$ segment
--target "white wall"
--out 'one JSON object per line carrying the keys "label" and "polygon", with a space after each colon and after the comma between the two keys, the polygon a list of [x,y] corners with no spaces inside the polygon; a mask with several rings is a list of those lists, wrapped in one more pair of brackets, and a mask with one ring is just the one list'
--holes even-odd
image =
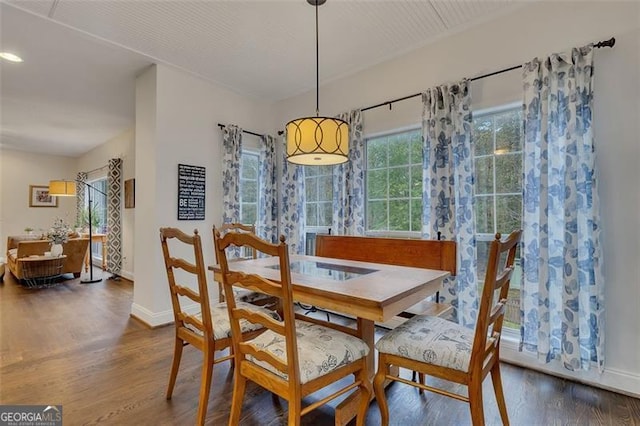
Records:
{"label": "white wall", "polygon": [[[579,378],[608,387],[640,395],[640,312],[637,308],[640,301],[640,217],[638,213],[640,205],[640,145],[638,141],[640,117],[640,5],[636,2],[555,2],[533,2],[495,20],[453,35],[399,58],[321,87],[321,115],[331,115],[351,109],[364,107],[419,92],[437,84],[483,74],[522,63],[536,57],[616,36],[617,43],[614,49],[602,49],[595,52],[595,91],[594,124],[600,173],[600,190],[603,220],[606,291],[606,374],[577,374]],[[522,100],[519,87],[520,70],[478,81],[471,86],[475,109]],[[392,111],[385,107],[364,112],[365,133],[369,134],[420,123],[421,101],[417,98],[394,105]],[[282,128],[287,121],[310,111],[315,102],[315,93],[311,92],[279,103],[274,128]],[[519,353],[503,351],[503,355],[518,359]]]}
{"label": "white wall", "polygon": [[[212,225],[221,223],[222,211],[222,183],[221,179],[222,133],[217,124],[235,124],[255,132],[266,133],[274,120],[266,103],[244,97],[167,66],[157,65],[138,77],[136,91],[136,178],[135,277],[133,315],[152,325],[157,325],[173,321],[167,282],[158,236],[159,228],[164,226],[177,227],[188,233],[198,228],[202,236],[205,261],[209,264],[214,263]],[[204,221],[177,221],[177,167],[178,163],[206,167],[206,216]]]}
{"label": "white wall", "polygon": [[[135,177],[135,132],[133,128],[128,130],[97,147],[80,157],[77,161],[77,165],[78,171],[90,171],[107,165],[109,159],[116,158],[121,158],[123,161],[122,167],[123,175],[122,187],[123,187],[121,211],[122,223],[122,255],[123,257],[121,275],[126,278],[133,279],[134,272],[133,267],[134,227],[134,213],[133,209],[124,209],[124,181]],[[107,176],[108,169],[104,167],[102,175]]]}
{"label": "white wall", "polygon": [[41,228],[48,231],[56,217],[63,218],[71,227],[75,222],[75,197],[58,197],[58,208],[29,207],[29,185],[41,185],[48,186],[50,180],[66,178],[75,172],[75,159],[68,157],[45,155],[13,150],[1,149],[0,154],[0,245],[2,249],[0,257],[5,257],[7,236],[24,234],[25,227],[30,227],[37,231]]}

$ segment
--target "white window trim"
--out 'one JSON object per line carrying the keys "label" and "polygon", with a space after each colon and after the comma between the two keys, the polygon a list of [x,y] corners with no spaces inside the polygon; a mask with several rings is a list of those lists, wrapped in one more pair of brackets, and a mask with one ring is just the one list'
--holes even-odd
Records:
{"label": "white window trim", "polygon": [[[416,231],[373,230],[366,229],[368,225],[367,220],[368,215],[367,206],[369,201],[384,201],[388,203],[391,201],[405,200],[409,203],[410,225],[412,212],[411,201],[417,197],[411,197],[411,188],[409,188],[409,195],[406,197],[395,197],[375,198],[367,198],[367,193],[366,189],[368,184],[367,174],[369,171],[397,169],[402,168],[409,168],[409,174],[411,174],[411,168],[422,163],[414,163],[406,165],[381,167],[367,168],[367,150],[365,146],[364,159],[364,181],[365,193],[364,200],[365,204],[364,209],[365,220],[364,227],[364,234],[368,236],[372,236],[406,238],[420,238],[422,234],[422,230]],[[420,125],[405,126],[388,131],[379,132],[371,134],[365,136],[364,140],[366,145],[371,139],[386,137],[398,134],[411,132],[422,129]],[[387,173],[387,190],[389,187],[389,173]],[[389,209],[387,209],[387,226],[389,222]]]}

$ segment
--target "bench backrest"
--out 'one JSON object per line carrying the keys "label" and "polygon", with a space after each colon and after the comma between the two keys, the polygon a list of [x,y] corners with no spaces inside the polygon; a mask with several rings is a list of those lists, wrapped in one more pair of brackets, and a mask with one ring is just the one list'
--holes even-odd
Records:
{"label": "bench backrest", "polygon": [[316,256],[371,262],[449,271],[452,276],[456,276],[456,243],[452,241],[392,238],[324,235],[320,234],[316,236]]}

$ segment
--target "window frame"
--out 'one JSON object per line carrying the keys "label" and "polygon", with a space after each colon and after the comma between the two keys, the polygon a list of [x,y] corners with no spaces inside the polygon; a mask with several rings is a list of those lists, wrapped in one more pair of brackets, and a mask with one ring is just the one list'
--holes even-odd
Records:
{"label": "window frame", "polygon": [[[525,182],[521,182],[520,192],[516,193],[496,193],[497,179],[496,157],[504,155],[517,155],[518,153],[522,156],[524,152],[521,103],[515,102],[484,109],[478,111],[473,115],[473,119],[489,116],[495,116],[510,111],[519,111],[520,123],[521,146],[520,151],[515,151],[503,154],[496,154],[496,142],[495,119],[493,119],[494,128],[492,132],[493,140],[493,153],[487,154],[476,156],[474,150],[473,154],[474,167],[477,158],[493,158],[492,193],[476,195],[477,181],[474,191],[474,206],[478,197],[487,196],[493,196],[493,233],[482,233],[476,232],[476,241],[484,243],[489,242],[493,240],[498,229],[497,200],[497,195],[503,196],[518,195],[521,197],[521,203],[524,203],[523,196],[522,186]],[[509,339],[516,339],[518,336],[518,330],[520,326],[520,319],[515,323],[509,322],[505,316],[505,324],[503,330],[503,335]],[[514,264],[515,268],[511,281],[510,290],[518,290],[521,288],[517,278],[522,276],[521,257],[516,257]],[[483,286],[485,275],[480,273],[484,269],[478,257],[478,264],[476,268],[478,276],[478,290],[480,295]],[[521,223],[523,219],[523,212],[521,209]],[[474,169],[474,179],[478,177]],[[474,216],[476,216],[476,207],[474,207]],[[476,125],[472,125],[473,130]],[[515,327],[510,324],[516,324]],[[517,254],[521,256],[521,252]]]}
{"label": "window frame", "polygon": [[[493,209],[494,213],[493,218],[493,233],[482,233],[476,232],[476,241],[491,242],[495,237],[495,233],[497,229],[497,222],[498,218],[496,213],[496,194],[495,190],[496,182],[496,174],[495,159],[496,155],[515,155],[518,151],[506,154],[495,154],[495,128],[493,134],[493,143],[494,153],[476,156],[474,150],[473,155],[474,166],[477,158],[486,158],[491,157],[494,159],[493,166],[493,192],[479,195],[474,191],[474,205],[478,197],[489,196],[493,196]],[[519,101],[493,107],[481,109],[473,114],[473,119],[480,118],[490,115],[497,115],[511,110],[515,110],[522,107],[522,105]],[[522,191],[515,193],[499,193],[499,195],[518,195],[522,197]],[[521,150],[519,155],[523,155],[523,150]],[[474,179],[477,177],[474,169]],[[477,181],[475,187],[477,189]]]}
{"label": "window frame", "polygon": [[[380,138],[417,131],[421,133],[422,127],[418,124],[405,126],[386,131],[378,132],[365,135],[364,140],[365,149],[364,156],[364,215],[365,219],[364,228],[364,236],[381,237],[412,238],[422,238],[422,229],[418,230],[370,230],[368,220],[368,206],[369,202],[368,193],[368,171],[370,170],[368,166],[368,150],[367,145],[370,140]],[[409,203],[409,225],[412,221],[412,213],[411,200],[414,199],[409,192],[407,199]],[[422,157],[419,163],[411,163],[405,166],[409,168],[409,178],[411,181],[411,168],[419,164],[422,165]],[[388,152],[387,154],[387,165],[386,170],[393,168],[400,168],[404,166],[388,166]],[[387,209],[387,228],[389,225],[389,209]],[[390,199],[387,191],[386,201],[388,206]],[[389,177],[387,172],[387,190],[388,186]],[[377,170],[383,170],[386,168],[378,168]],[[422,216],[422,209],[420,209],[420,216]],[[395,197],[393,200],[399,199]],[[420,135],[421,139],[424,136]],[[422,175],[420,179],[422,182]]]}
{"label": "window frame", "polygon": [[[248,224],[257,226],[257,222],[259,217],[260,201],[260,181],[259,177],[260,159],[259,149],[243,148],[241,153],[240,170],[240,174],[238,190],[239,196],[239,217],[238,219],[240,223]],[[258,167],[255,180],[253,179],[243,178],[242,167],[244,162],[242,157],[246,155],[251,156],[256,158]],[[243,182],[256,182],[256,198],[255,202],[251,201],[243,201],[243,191],[242,193]],[[256,217],[254,223],[244,223],[243,219],[243,206],[245,205],[255,204],[256,208]]]}

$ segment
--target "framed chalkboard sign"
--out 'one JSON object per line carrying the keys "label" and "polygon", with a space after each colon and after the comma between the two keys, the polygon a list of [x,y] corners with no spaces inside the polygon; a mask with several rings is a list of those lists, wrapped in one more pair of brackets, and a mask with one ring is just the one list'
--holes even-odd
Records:
{"label": "framed chalkboard sign", "polygon": [[178,164],[178,220],[205,220],[205,194],[206,172],[205,167],[188,165],[182,164]]}

